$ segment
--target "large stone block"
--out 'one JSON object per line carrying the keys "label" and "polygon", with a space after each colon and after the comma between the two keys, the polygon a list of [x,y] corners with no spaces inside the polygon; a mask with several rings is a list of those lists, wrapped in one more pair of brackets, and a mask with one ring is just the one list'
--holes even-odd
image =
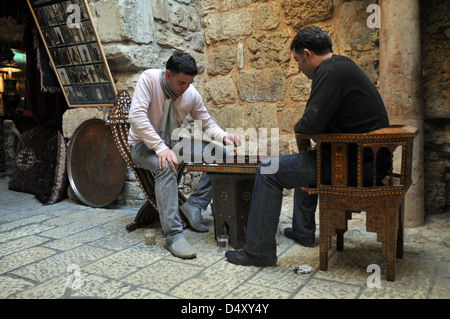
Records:
{"label": "large stone block", "polygon": [[228,127],[230,129],[244,128],[244,109],[241,107],[229,107],[217,108],[209,108],[208,110],[211,116],[216,122],[218,124],[226,131]]}
{"label": "large stone block", "polygon": [[248,102],[266,101],[269,102],[280,101],[284,99],[286,88],[286,83],[284,75],[281,70],[270,70],[266,71],[262,71],[245,73],[238,74],[237,84],[240,98]]}
{"label": "large stone block", "polygon": [[277,128],[279,127],[277,111],[277,106],[274,104],[258,103],[254,103],[256,104],[252,104],[247,112],[245,120],[245,128],[256,128],[254,129],[265,128],[269,129],[272,128]]}
{"label": "large stone block", "polygon": [[226,75],[234,68],[236,51],[236,45],[217,45],[211,47],[208,53],[207,58],[207,70],[208,74],[212,76],[217,75]]}
{"label": "large stone block", "polygon": [[160,20],[164,22],[167,22],[169,18],[169,11],[168,0],[153,0],[152,3],[153,11],[153,15],[155,19]]}
{"label": "large stone block", "polygon": [[375,47],[375,43],[378,39],[378,28],[369,28],[367,25],[367,19],[371,13],[367,13],[367,7],[374,2],[370,0],[363,0],[365,1],[344,2],[341,7],[340,16],[340,29],[343,51],[349,51],[353,50],[364,51],[370,50]]}
{"label": "large stone block", "polygon": [[180,27],[191,32],[199,31],[201,27],[200,24],[200,16],[199,11],[196,7],[190,6],[179,5],[175,5],[170,12],[170,20],[173,26]]}
{"label": "large stone block", "polygon": [[106,44],[102,46],[112,73],[119,72],[144,70],[148,68],[154,68],[158,67],[158,56],[153,47],[149,45],[123,44],[113,43],[115,44]]}
{"label": "large stone block", "polygon": [[292,78],[291,82],[290,80],[288,91],[291,98],[295,101],[307,101],[309,98],[312,83],[303,73]]}
{"label": "large stone block", "polygon": [[156,41],[160,46],[173,48],[179,50],[183,50],[184,48],[184,39],[167,29],[162,26],[158,26],[157,29],[156,37]]}
{"label": "large stone block", "polygon": [[249,58],[251,66],[257,69],[262,69],[268,67],[287,67],[291,58],[290,43],[290,36],[282,33],[268,33],[266,34],[257,34],[252,36],[248,41],[248,49],[250,50],[251,54]]}
{"label": "large stone block", "polygon": [[90,2],[89,5],[93,20],[95,26],[99,37],[102,42],[120,41],[124,40],[123,31],[123,26],[117,21],[120,21],[120,15],[119,11],[117,7],[117,0],[112,1],[104,1]]}
{"label": "large stone block", "polygon": [[152,6],[150,6],[144,1],[112,0],[110,1],[98,1],[94,3],[90,2],[90,9],[92,13],[94,22],[99,36],[102,42],[131,41],[138,43],[147,44],[152,42],[154,29]]}
{"label": "large stone block", "polygon": [[151,43],[153,39],[154,27],[152,7],[145,1],[140,1],[118,0],[118,6],[120,9],[121,14],[120,18],[124,29],[124,35],[129,39],[135,42],[146,44]]}
{"label": "large stone block", "polygon": [[217,41],[242,37],[251,35],[253,31],[253,23],[254,25],[253,17],[254,15],[253,10],[245,9],[237,11],[228,12],[221,14],[213,14],[206,16],[203,20],[203,28],[205,32],[205,39],[208,43],[211,41]]}
{"label": "large stone block", "polygon": [[206,83],[206,88],[210,96],[214,103],[220,105],[234,103],[237,98],[237,94],[235,85],[232,79],[224,77],[219,77],[211,80]]}
{"label": "large stone block", "polygon": [[269,30],[277,28],[280,22],[280,8],[276,2],[270,2],[272,3],[264,4],[260,5],[257,10],[257,28],[264,30]]}
{"label": "large stone block", "polygon": [[326,20],[332,18],[333,12],[333,0],[324,0],[320,1],[314,0],[281,0],[281,8],[283,9],[286,19],[286,23],[293,26],[294,30],[298,31],[304,26],[314,23]]}

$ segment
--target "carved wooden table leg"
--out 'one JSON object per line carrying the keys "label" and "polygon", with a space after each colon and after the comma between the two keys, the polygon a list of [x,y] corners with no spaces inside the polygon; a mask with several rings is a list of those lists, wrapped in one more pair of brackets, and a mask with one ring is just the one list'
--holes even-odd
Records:
{"label": "carved wooden table leg", "polygon": [[245,246],[246,240],[246,229],[250,204],[253,190],[255,175],[251,174],[246,175],[220,174],[209,173],[212,179],[213,193],[213,203],[214,201],[213,211],[215,223],[215,236],[228,232],[230,243],[235,249],[239,249]]}

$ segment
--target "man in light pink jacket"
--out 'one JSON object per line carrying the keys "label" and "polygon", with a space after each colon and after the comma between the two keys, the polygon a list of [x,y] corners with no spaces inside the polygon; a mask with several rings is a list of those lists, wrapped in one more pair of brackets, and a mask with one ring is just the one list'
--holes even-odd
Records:
{"label": "man in light pink jacket", "polygon": [[[155,179],[155,194],[163,233],[166,239],[168,249],[174,255],[180,258],[196,258],[196,252],[184,237],[182,224],[178,211],[178,186],[176,169],[180,160],[172,149],[175,142],[171,140],[171,134],[174,129],[180,128],[183,121],[189,113],[196,123],[201,123],[201,130],[214,141],[219,141],[226,145],[239,144],[239,138],[234,134],[228,134],[216,124],[209,114],[198,91],[191,85],[198,72],[195,60],[188,53],[177,53],[171,56],[167,63],[165,70],[155,69],[148,69],[141,74],[135,89],[129,114],[130,128],[128,141],[131,147],[131,157],[136,164],[153,172]],[[201,218],[201,209],[206,209],[212,198],[211,187],[211,179],[207,174],[203,174],[195,191],[180,209],[193,229],[200,232],[208,231]],[[201,144],[200,149],[197,143],[192,143],[190,150],[192,155],[201,154],[206,143]],[[224,153],[215,155],[223,156]]]}

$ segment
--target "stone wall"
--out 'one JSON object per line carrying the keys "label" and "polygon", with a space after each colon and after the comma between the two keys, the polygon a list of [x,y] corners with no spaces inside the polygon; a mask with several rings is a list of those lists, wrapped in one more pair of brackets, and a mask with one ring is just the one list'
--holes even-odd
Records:
{"label": "stone wall", "polygon": [[[97,32],[114,79],[117,90],[126,90],[132,95],[137,81],[141,72],[149,68],[163,68],[166,62],[175,50],[187,51],[196,59],[200,73],[194,84],[202,94],[203,76],[205,61],[205,48],[203,34],[200,22],[200,0],[138,0],[134,1],[126,0],[88,0],[89,6]],[[106,119],[110,108],[74,108],[67,111],[63,117],[63,127],[64,137],[69,139],[80,124],[89,119],[94,118]],[[132,173],[128,171],[127,178],[119,202],[132,206],[140,206],[145,200],[144,194],[140,189]],[[191,191],[190,180],[196,181],[189,176],[186,180],[186,190]],[[69,191],[70,196],[74,199],[74,194]]]}
{"label": "stone wall", "polygon": [[[137,79],[142,71],[149,68],[162,68],[175,50],[187,51],[196,59],[201,73],[203,72],[205,60],[203,34],[200,23],[200,0],[158,0],[146,1],[140,0],[136,1],[124,0],[89,0],[89,5],[98,34],[118,89],[125,89],[132,95]],[[200,74],[195,84],[202,78]]]}
{"label": "stone wall", "polygon": [[326,0],[322,1],[306,0],[268,0],[264,1],[250,0],[202,0],[202,26],[205,34],[206,50],[206,70],[205,74],[206,88],[204,97],[210,111],[224,128],[280,128],[280,154],[287,154],[297,151],[293,131],[294,124],[300,119],[309,96],[311,81],[298,71],[290,50],[290,43],[299,29],[309,25],[316,25],[328,31],[332,37],[335,53],[344,54],[354,59],[372,80],[376,85],[378,81],[378,30],[368,28],[366,22],[369,15],[366,11],[368,5],[377,1],[358,1]]}
{"label": "stone wall", "polygon": [[450,62],[448,55],[450,48],[450,1],[427,0],[421,1],[422,49],[422,61],[423,65],[422,82],[424,111],[425,143],[425,204],[426,214],[442,213],[450,210],[450,90]]}
{"label": "stone wall", "polygon": [[[151,0],[87,0],[118,90],[126,89],[132,95],[139,73],[148,68],[161,68],[176,49],[190,52],[198,62],[200,73],[194,84],[204,98],[207,107],[217,122],[224,128],[279,128],[280,138],[280,154],[287,154],[296,151],[293,132],[293,127],[303,113],[309,94],[311,81],[298,72],[289,50],[290,42],[298,30],[307,25],[317,25],[328,31],[333,41],[334,53],[349,56],[362,68],[378,88],[380,83],[379,74],[379,29],[367,27],[367,18],[373,13],[366,10],[370,4],[378,4],[377,0]],[[449,2],[421,0],[423,59],[423,88],[425,123],[425,145],[426,207],[427,213],[439,213],[448,210],[450,194],[450,175],[449,148],[450,116],[448,102],[450,93],[448,77],[450,70],[446,52],[449,48]],[[72,109],[65,114],[65,137],[69,139],[80,120],[94,117],[106,118],[106,109]],[[138,205],[145,199],[130,175],[124,189],[125,204]],[[187,193],[195,184],[195,177],[188,175],[184,180]]]}
{"label": "stone wall", "polygon": [[[141,0],[88,0],[94,22],[118,90],[126,89],[132,95],[140,73],[147,68],[161,68],[175,50],[187,51],[196,59],[200,73],[193,84],[203,96],[206,105],[214,119],[225,129],[268,128],[279,128],[280,139],[279,154],[288,154],[296,151],[293,127],[303,113],[309,94],[311,83],[303,74],[299,74],[290,52],[290,42],[299,29],[307,25],[317,25],[330,32],[334,45],[334,53],[351,56],[365,71],[376,85],[378,81],[378,30],[366,27],[367,6],[377,1],[309,0],[155,0],[150,2]],[[64,116],[64,136],[69,139],[78,125],[90,118],[106,118],[107,109],[71,109]],[[123,194],[124,203],[138,206],[144,199],[132,175],[128,174]],[[195,186],[196,176],[185,176],[183,183],[187,193]]]}

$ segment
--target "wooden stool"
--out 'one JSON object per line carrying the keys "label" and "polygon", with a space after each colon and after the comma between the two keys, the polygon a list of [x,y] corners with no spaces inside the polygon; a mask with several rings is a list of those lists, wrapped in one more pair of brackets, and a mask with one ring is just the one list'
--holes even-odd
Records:
{"label": "wooden stool", "polygon": [[[114,137],[115,142],[118,148],[120,153],[128,165],[135,175],[147,199],[146,203],[141,207],[136,216],[134,222],[126,226],[127,231],[132,231],[145,226],[159,218],[155,195],[154,187],[155,183],[153,174],[148,170],[140,167],[134,164],[131,158],[130,148],[128,144],[128,133],[130,125],[128,120],[129,110],[131,103],[131,98],[127,91],[120,91],[115,100],[114,107],[109,116],[107,124],[111,127]],[[177,179],[179,183],[186,164],[180,162],[177,172]],[[188,199],[178,190],[178,195],[179,207]],[[182,220],[185,221],[184,216],[180,213]]]}
{"label": "wooden stool", "polygon": [[[308,135],[296,134],[300,152],[305,140],[313,139],[317,144],[317,188],[308,190],[310,194],[319,194],[320,228],[320,270],[328,270],[328,251],[331,246],[331,237],[337,234],[337,251],[343,251],[343,235],[347,229],[347,222],[353,212],[366,211],[366,227],[368,232],[377,232],[377,240],[382,243],[383,254],[387,262],[387,280],[395,282],[395,266],[396,258],[403,258],[403,252],[404,197],[411,184],[411,179],[413,144],[414,138],[418,133],[418,129],[406,126],[391,126],[393,127],[378,130],[364,134],[340,134]],[[386,183],[378,186],[376,181],[377,157],[383,151],[389,151],[390,165]],[[364,150],[371,152],[373,156],[373,182],[371,186],[364,185],[363,156]],[[330,146],[331,168],[331,182],[326,184],[323,181],[322,159],[324,145]],[[349,180],[350,163],[349,152],[350,147],[356,150],[356,185],[350,185]],[[400,173],[394,173],[393,164],[394,151],[401,147],[401,164]]]}

